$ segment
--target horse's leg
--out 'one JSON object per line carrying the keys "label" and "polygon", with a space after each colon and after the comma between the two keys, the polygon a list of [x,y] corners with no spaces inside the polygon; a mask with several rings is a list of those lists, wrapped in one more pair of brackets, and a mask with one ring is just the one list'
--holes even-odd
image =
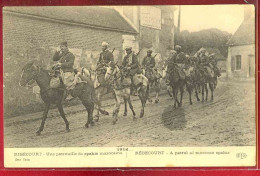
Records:
{"label": "horse's leg", "polygon": [[88,113],[88,117],[87,122],[85,125],[86,128],[90,127],[89,126],[89,124],[94,125],[93,119],[93,115],[94,107],[95,106],[93,102],[83,101],[85,102],[82,102],[86,109]]}
{"label": "horse's leg", "polygon": [[174,108],[176,108],[177,96],[177,94],[175,88],[172,87],[172,91],[174,99]]}
{"label": "horse's leg", "polygon": [[126,104],[128,101],[129,107],[131,110],[133,114],[133,120],[137,119],[136,118],[136,114],[133,107],[130,97],[130,95],[127,99],[127,100]]}
{"label": "horse's leg", "polygon": [[156,96],[155,103],[158,103],[159,101],[159,97],[160,87],[160,83],[158,82],[155,83]]}
{"label": "horse's leg", "polygon": [[43,131],[45,122],[47,118],[47,115],[49,110],[50,104],[45,104],[45,109],[43,113],[42,121],[38,131],[37,130],[36,135],[41,135],[39,134]]}
{"label": "horse's leg", "polygon": [[199,101],[200,101],[198,94],[198,93],[197,89],[198,85],[195,85],[195,94],[198,102]]}
{"label": "horse's leg", "polygon": [[[123,98],[124,102],[125,108],[123,116],[127,116],[127,99],[125,97]],[[129,106],[130,106],[130,105],[129,104]]]}
{"label": "horse's leg", "polygon": [[211,92],[211,100],[215,99],[214,98],[213,96],[214,90],[214,85],[210,83],[209,85]]}
{"label": "horse's leg", "polygon": [[170,89],[172,88],[169,86],[167,86],[167,92],[170,97],[173,97],[173,94],[172,96]]}
{"label": "horse's leg", "polygon": [[60,103],[57,104],[57,105],[59,112],[65,123],[66,127],[66,131],[69,132],[70,131],[69,127],[69,123],[65,115],[62,104]]}
{"label": "horse's leg", "polygon": [[147,87],[147,94],[148,102],[152,102],[152,100],[150,96],[150,91],[151,85],[150,80]]}
{"label": "horse's leg", "polygon": [[204,88],[205,86],[203,82],[202,87],[202,102],[204,102]]}
{"label": "horse's leg", "polygon": [[142,87],[141,87],[139,90],[138,95],[142,105],[142,108],[140,113],[140,117],[141,119],[144,115],[144,109],[146,102],[148,98],[147,95],[147,91],[149,91],[147,86],[146,88]]}
{"label": "horse's leg", "polygon": [[101,107],[101,93],[98,91],[99,87],[97,90],[98,94],[97,92],[97,98],[98,106],[97,104],[98,107],[95,117],[96,117],[96,122],[100,121],[99,120],[100,114],[99,115],[99,110],[98,109],[102,108]]}
{"label": "horse's leg", "polygon": [[184,85],[185,84],[181,85],[180,90],[181,96],[180,97],[180,101],[178,105],[180,108],[182,106],[182,102],[184,90]]}
{"label": "horse's leg", "polygon": [[190,105],[192,105],[192,97],[191,99],[192,90],[191,86],[188,86],[187,89],[188,89],[189,97]]}
{"label": "horse's leg", "polygon": [[208,99],[208,90],[207,83],[205,84],[206,96],[206,102]]}
{"label": "horse's leg", "polygon": [[[113,112],[113,124],[117,124],[116,123],[118,120],[118,115],[120,108],[121,102],[120,97],[117,96],[116,101],[115,108]],[[122,91],[124,90],[119,90]]]}

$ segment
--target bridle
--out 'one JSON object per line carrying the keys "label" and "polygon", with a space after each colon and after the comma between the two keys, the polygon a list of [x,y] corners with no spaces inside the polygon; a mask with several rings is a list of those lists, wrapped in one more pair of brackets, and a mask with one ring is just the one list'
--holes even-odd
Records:
{"label": "bridle", "polygon": [[[38,77],[39,73],[40,73],[41,67],[37,66],[33,64],[32,65],[31,67],[37,68],[35,69],[36,73],[33,77],[33,78],[26,82],[28,83],[24,84],[26,85],[22,87],[26,87],[30,88],[35,87],[31,85],[35,82],[32,82],[30,85],[29,82],[34,81],[35,81],[35,78]],[[24,71],[23,69],[19,83],[20,86],[23,86],[20,84],[21,80],[21,79],[24,73]]]}
{"label": "bridle", "polygon": [[[113,81],[115,81],[122,77],[121,71],[120,70],[118,66],[116,65],[115,65],[113,70],[112,73],[105,73],[109,75],[109,76],[113,76]],[[120,73],[118,77],[117,78],[118,73]],[[110,68],[112,68],[111,66]]]}

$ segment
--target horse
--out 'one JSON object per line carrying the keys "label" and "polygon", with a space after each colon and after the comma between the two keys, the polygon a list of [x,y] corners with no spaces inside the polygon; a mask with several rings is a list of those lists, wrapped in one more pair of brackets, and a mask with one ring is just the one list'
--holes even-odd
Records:
{"label": "horse", "polygon": [[151,102],[152,102],[152,100],[150,96],[150,89],[153,85],[154,87],[154,88],[156,95],[155,99],[155,103],[158,103],[159,101],[159,93],[161,88],[161,84],[160,80],[162,76],[161,77],[160,73],[156,73],[156,70],[151,69],[153,68],[149,68],[147,69],[143,69],[143,75],[147,78],[149,83],[147,87],[148,91],[147,89],[147,93],[148,101]]}
{"label": "horse", "polygon": [[[100,105],[99,109],[100,107],[101,109],[102,103],[102,97],[107,94],[112,93],[115,98],[114,93],[112,88],[112,86],[110,90],[108,87],[109,86],[104,86],[100,84],[98,86],[97,71],[98,70],[89,70],[83,67],[82,66],[81,73],[81,74],[91,79],[94,85],[96,98],[97,98],[98,105]],[[98,122],[100,117],[99,111],[97,109],[96,113],[95,117],[96,117],[95,121]]]}
{"label": "horse", "polygon": [[191,95],[194,89],[196,90],[195,80],[195,76],[194,67],[190,65],[182,71],[186,72],[185,73],[185,80],[186,90],[189,94],[189,97],[190,105],[194,104],[192,102],[192,100]]}
{"label": "horse", "polygon": [[[116,99],[116,103],[115,108],[113,112],[113,125],[114,123],[115,125],[118,120],[118,114],[120,109],[121,101],[120,99],[123,98],[125,106],[125,110],[124,115],[128,114],[127,113],[127,103],[129,104],[129,108],[130,108],[133,114],[133,119],[136,120],[136,114],[134,110],[131,101],[130,96],[131,88],[130,90],[131,83],[131,79],[129,78],[124,77],[124,75],[118,65],[114,63],[110,63],[105,75],[105,79],[111,79],[112,77],[113,83],[113,89],[115,93]],[[140,101],[141,99],[142,108],[140,114],[141,119],[144,115],[144,109],[147,99],[147,92],[148,80],[145,76],[141,75],[138,75],[138,76],[140,83],[138,87],[137,86],[137,91]]]}
{"label": "horse", "polygon": [[[182,106],[182,102],[184,90],[185,82],[185,74],[177,64],[173,63],[171,63],[171,67],[169,67],[168,66],[167,71],[169,82],[170,87],[171,85],[172,90],[172,94],[174,98],[174,108],[176,108],[176,102],[178,103],[178,107],[180,107]],[[178,96],[177,98],[178,92],[179,89],[181,94],[180,99],[180,101],[178,101]]]}
{"label": "horse", "polygon": [[[167,79],[166,81],[167,70],[167,65],[166,67],[162,69],[162,79],[165,80],[165,82],[169,81]],[[168,95],[171,97],[173,97],[172,92],[172,87],[166,83],[166,85],[168,87],[166,87]]]}
{"label": "horse", "polygon": [[[45,105],[45,109],[43,113],[41,124],[35,135],[40,135],[44,128],[45,122],[47,118],[48,112],[51,104],[56,104],[60,114],[64,121],[66,126],[66,131],[69,132],[70,130],[68,121],[64,112],[62,103],[66,97],[66,92],[65,85],[61,79],[61,86],[58,88],[51,88],[50,83],[52,78],[49,73],[49,71],[42,68],[42,67],[35,65],[35,61],[31,61],[23,67],[21,77],[19,82],[20,86],[28,86],[28,82],[29,83],[36,81],[36,82],[40,88],[40,95]],[[96,104],[94,88],[89,84],[85,82],[81,82],[76,84],[74,89],[70,92],[73,97],[78,97],[87,110],[88,116],[87,121],[84,127],[88,128],[90,124],[94,126],[93,117],[94,104]],[[108,112],[99,108],[98,110],[103,114],[108,115]]]}
{"label": "horse", "polygon": [[[209,84],[209,87],[211,91],[211,100],[213,100],[214,84],[214,73],[212,69],[209,68],[211,67],[205,66],[206,67],[200,66],[196,66],[195,70],[196,84],[196,91],[195,91],[197,98],[198,101],[200,101],[197,94],[197,89],[201,88],[202,97],[202,101],[206,100],[207,102],[208,98],[208,89],[207,84]],[[204,100],[204,89],[206,93],[206,97]]]}

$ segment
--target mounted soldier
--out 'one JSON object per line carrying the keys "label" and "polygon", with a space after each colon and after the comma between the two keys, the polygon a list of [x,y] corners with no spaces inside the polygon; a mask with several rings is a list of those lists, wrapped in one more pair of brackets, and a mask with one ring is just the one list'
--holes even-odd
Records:
{"label": "mounted soldier", "polygon": [[113,53],[109,51],[108,46],[109,48],[109,44],[106,42],[102,42],[102,53],[101,51],[100,56],[96,66],[97,75],[97,79],[99,83],[98,87],[99,86],[105,86],[103,87],[107,86],[107,81],[106,83],[105,78],[106,68],[109,62],[114,62],[114,58]]}
{"label": "mounted soldier", "polygon": [[169,85],[169,76],[168,72],[170,67],[171,69],[172,65],[173,63],[174,65],[176,58],[176,54],[177,54],[175,50],[171,50],[169,54],[169,58],[167,59],[165,64],[165,68],[164,68],[166,73],[165,77],[165,81],[167,86]]}
{"label": "mounted soldier", "polygon": [[215,56],[215,53],[213,53],[209,55],[209,63],[211,64],[214,71],[217,77],[221,76],[220,70],[219,69],[217,65],[217,60]]}
{"label": "mounted soldier", "polygon": [[178,65],[182,70],[184,68],[184,64],[186,60],[186,58],[184,52],[181,51],[181,46],[177,45],[175,46],[176,56],[174,61],[177,65],[178,63]]}
{"label": "mounted soldier", "polygon": [[154,70],[153,70],[155,66],[155,55],[153,58],[151,54],[152,54],[152,50],[148,50],[147,52],[147,56],[145,56],[142,62],[142,67],[145,71],[145,75],[148,79],[149,80],[155,79],[153,78],[154,76]]}
{"label": "mounted soldier", "polygon": [[202,49],[200,54],[199,56],[199,60],[198,65],[200,70],[203,71],[204,76],[206,76],[206,78],[211,79],[214,77],[214,72],[213,67],[210,63],[209,61],[209,57],[206,54],[206,50],[204,49]]}
{"label": "mounted soldier", "polygon": [[136,77],[136,74],[141,71],[140,70],[138,61],[137,56],[133,53],[132,48],[133,47],[126,47],[125,50],[127,54],[126,55],[123,60],[122,64],[123,72],[125,78],[130,78],[131,82],[131,85],[133,85],[137,86],[138,81],[139,82]]}
{"label": "mounted soldier", "polygon": [[[58,61],[58,63],[53,66],[51,74],[54,76],[59,78],[64,84],[68,94],[70,95],[70,91],[75,87],[75,83],[74,79],[73,68],[74,64],[75,56],[69,51],[67,41],[60,43],[60,50],[55,52],[55,53],[52,59],[54,60],[52,61]],[[73,97],[68,97],[67,95],[67,99],[71,99]],[[52,84],[51,83],[51,87],[54,87],[56,86],[52,86]]]}
{"label": "mounted soldier", "polygon": [[152,56],[152,50],[148,50],[147,52],[147,56],[144,57],[142,64],[142,68],[143,68],[145,72],[144,76],[145,75],[149,81],[148,88],[148,101],[151,102],[152,102],[152,99],[150,97],[150,89],[153,84],[155,89],[156,94],[156,98],[155,103],[158,103],[159,101],[159,97],[158,99],[160,88],[160,78],[162,77],[160,73],[158,71],[156,67],[155,69],[155,58],[157,54],[154,56]]}

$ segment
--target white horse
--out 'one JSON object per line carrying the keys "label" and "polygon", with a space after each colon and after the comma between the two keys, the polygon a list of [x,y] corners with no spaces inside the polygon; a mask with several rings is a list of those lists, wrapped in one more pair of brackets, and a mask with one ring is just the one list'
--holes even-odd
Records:
{"label": "white horse", "polygon": [[[108,87],[102,86],[99,84],[97,77],[97,74],[95,70],[89,70],[83,67],[81,70],[81,74],[86,76],[90,78],[92,80],[94,88],[95,88],[95,93],[97,100],[99,108],[101,108],[102,101],[102,97],[107,94],[111,92],[111,90],[114,91],[111,88],[109,91]],[[94,120],[99,121],[100,114],[99,111],[96,111],[96,116],[95,114],[96,119]],[[111,93],[114,94],[114,92]]]}
{"label": "white horse", "polygon": [[[123,75],[117,64],[111,63],[110,63],[105,75],[105,79],[107,80],[112,78],[113,82],[113,89],[115,93],[116,97],[116,103],[115,108],[113,112],[113,124],[115,124],[116,123],[118,119],[118,115],[122,101],[120,100],[123,98],[125,105],[125,115],[127,111],[127,101],[132,112],[133,114],[133,119],[136,119],[136,114],[133,108],[130,97],[130,93],[131,79],[128,77],[123,77]],[[133,79],[139,81],[133,84],[138,85],[139,85],[137,88],[137,92],[142,104],[142,108],[141,110],[140,117],[141,119],[144,115],[144,109],[147,99],[147,92],[148,80],[145,76],[141,75],[136,75],[137,79]]]}

